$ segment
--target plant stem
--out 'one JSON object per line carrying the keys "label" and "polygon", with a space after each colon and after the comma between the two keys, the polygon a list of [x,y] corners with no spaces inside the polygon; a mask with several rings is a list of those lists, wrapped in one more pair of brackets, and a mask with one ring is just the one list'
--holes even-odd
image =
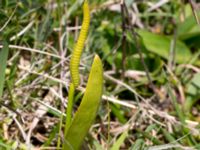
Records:
{"label": "plant stem", "polygon": [[57,141],[57,149],[60,149],[61,141],[61,136],[60,138],[61,132],[63,121],[63,115],[60,116],[59,130],[59,134],[57,135],[59,135]]}
{"label": "plant stem", "polygon": [[65,137],[67,133],[67,131],[69,128],[71,124],[72,116],[73,101],[74,97],[74,92],[75,90],[74,85],[75,84],[71,83],[69,89],[68,104],[66,112],[67,116],[66,117],[66,121],[64,135]]}

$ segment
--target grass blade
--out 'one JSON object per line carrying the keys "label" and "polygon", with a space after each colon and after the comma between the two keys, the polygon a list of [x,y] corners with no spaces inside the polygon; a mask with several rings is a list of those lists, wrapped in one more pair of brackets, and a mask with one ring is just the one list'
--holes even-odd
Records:
{"label": "grass blade", "polygon": [[2,96],[3,92],[4,85],[5,79],[5,72],[6,66],[8,55],[9,47],[8,49],[8,45],[5,41],[3,44],[3,48],[0,52],[0,65],[1,63],[0,68],[0,97]]}
{"label": "grass blade", "polygon": [[123,144],[125,140],[128,136],[128,130],[124,132],[123,132],[114,144],[111,149],[112,150],[119,150],[121,145]]}

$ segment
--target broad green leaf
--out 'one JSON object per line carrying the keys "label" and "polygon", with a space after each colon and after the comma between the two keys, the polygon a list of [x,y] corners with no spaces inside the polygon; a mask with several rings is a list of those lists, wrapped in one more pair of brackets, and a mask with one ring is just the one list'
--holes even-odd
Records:
{"label": "broad green leaf", "polygon": [[[148,55],[144,54],[144,60],[146,64],[149,69],[150,72],[153,73],[159,72],[163,65],[163,60],[159,59],[161,58],[157,56],[158,57],[153,57],[150,55]],[[126,68],[128,69],[132,69],[144,71],[144,68],[139,57],[137,56],[139,55],[130,55],[126,57]]]}
{"label": "broad green leaf", "polygon": [[100,58],[96,55],[93,62],[88,81],[86,88],[86,90],[80,105],[72,121],[71,125],[68,130],[64,140],[64,144],[63,149],[66,150],[77,150],[79,149],[93,122],[96,116],[97,111],[99,106],[102,94],[103,82],[103,69],[102,64]]}
{"label": "broad green leaf", "polygon": [[3,92],[4,85],[5,79],[5,71],[7,62],[9,47],[8,49],[8,44],[5,42],[3,45],[3,49],[0,50],[0,97],[2,96]]}
{"label": "broad green leaf", "polygon": [[187,46],[192,47],[194,47],[199,48],[200,44],[200,31],[199,26],[196,21],[194,16],[193,14],[191,15],[185,19],[185,21],[178,24],[178,28],[177,32],[178,38],[184,41],[187,45]]}
{"label": "broad green leaf", "polygon": [[[192,15],[188,17],[187,17],[184,22],[181,22],[178,26],[178,31],[177,29],[178,36],[182,36],[186,34],[194,32],[194,31],[196,27],[197,26],[198,26],[195,19],[193,15]],[[198,31],[197,29],[196,31]]]}
{"label": "broad green leaf", "polygon": [[[170,58],[169,57],[169,54],[171,42],[171,38],[166,36],[159,35],[145,31],[141,30],[140,29],[139,33],[143,40],[144,45],[148,51],[152,52],[166,59]],[[175,52],[176,50],[175,57],[175,61],[178,63],[185,63],[191,59],[191,53],[188,47],[182,42],[178,40],[176,42]]]}

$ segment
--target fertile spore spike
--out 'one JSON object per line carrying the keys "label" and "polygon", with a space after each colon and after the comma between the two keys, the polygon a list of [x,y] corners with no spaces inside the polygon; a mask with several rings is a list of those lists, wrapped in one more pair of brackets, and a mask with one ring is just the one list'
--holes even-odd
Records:
{"label": "fertile spore spike", "polygon": [[70,63],[70,71],[72,79],[72,82],[76,88],[78,86],[80,81],[79,72],[79,65],[81,56],[87,36],[90,22],[90,14],[88,2],[89,1],[85,0],[83,6],[83,21],[82,26],[78,40],[74,48]]}

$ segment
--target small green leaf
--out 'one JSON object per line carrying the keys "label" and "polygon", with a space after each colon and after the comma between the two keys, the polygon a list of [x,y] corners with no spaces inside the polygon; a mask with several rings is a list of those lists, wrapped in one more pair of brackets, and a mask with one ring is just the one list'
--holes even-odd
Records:
{"label": "small green leaf", "polygon": [[9,47],[8,49],[8,45],[6,42],[3,44],[3,48],[4,49],[0,50],[0,65],[1,63],[0,68],[0,97],[2,96],[3,92],[4,85],[5,79],[5,72],[6,66],[8,55]]}
{"label": "small green leaf", "polygon": [[65,137],[63,149],[66,150],[77,150],[79,149],[93,122],[96,116],[97,112],[100,102],[102,94],[103,84],[103,69],[102,64],[100,58],[96,55],[93,62],[88,81],[86,88],[86,90],[80,105],[69,128]]}
{"label": "small green leaf", "polygon": [[124,141],[128,136],[128,130],[124,131],[126,132],[123,132],[114,144],[111,149],[112,150],[119,150],[121,145],[125,142]]}
{"label": "small green leaf", "polygon": [[128,122],[127,121],[127,120],[124,116],[124,111],[120,108],[122,107],[117,107],[116,105],[112,104],[111,103],[110,107],[112,111],[112,112],[114,115],[119,121],[119,122],[124,123]]}
{"label": "small green leaf", "polygon": [[[170,58],[169,57],[169,54],[171,42],[171,38],[169,37],[155,34],[145,31],[140,30],[139,33],[143,40],[144,45],[148,51],[152,52],[166,59]],[[175,61],[178,63],[184,63],[190,60],[191,58],[191,53],[188,47],[182,42],[178,40],[177,39],[175,50],[176,51],[175,56]]]}

